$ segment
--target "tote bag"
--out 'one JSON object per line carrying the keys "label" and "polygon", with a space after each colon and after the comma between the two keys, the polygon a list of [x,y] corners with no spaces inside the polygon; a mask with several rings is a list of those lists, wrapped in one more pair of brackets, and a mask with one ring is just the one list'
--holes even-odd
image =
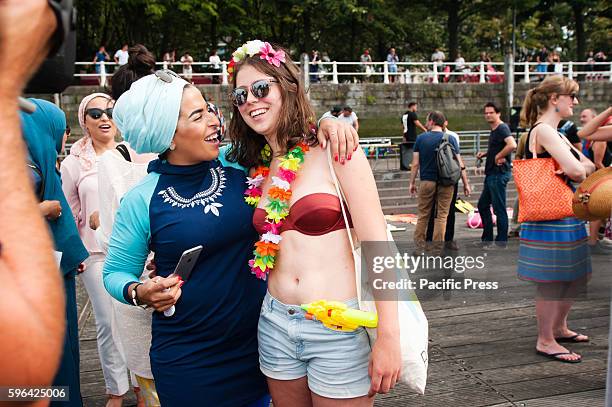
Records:
{"label": "tote bag", "polygon": [[[563,177],[555,174],[556,166],[553,158],[537,158],[537,152],[533,152],[533,158],[513,161],[513,174],[519,197],[519,205],[518,222],[535,221],[556,220],[573,216],[572,204],[573,192]],[[537,147],[537,140],[533,142]]]}
{"label": "tote bag", "polygon": [[[428,357],[428,322],[418,299],[413,291],[403,290],[398,293],[398,315],[400,332],[401,368],[400,381],[407,385],[414,393],[424,394],[427,379]],[[327,148],[328,162],[332,178],[339,198],[348,236],[352,249],[355,266],[355,274],[357,294],[359,303],[359,308],[364,311],[377,312],[371,285],[361,279],[361,248],[355,246],[351,233],[344,203],[346,199],[340,187],[334,171],[329,148]],[[368,328],[367,330],[371,347],[376,340],[377,328]],[[393,237],[387,227],[387,235],[388,241],[393,242]],[[403,278],[407,278],[408,272]]]}

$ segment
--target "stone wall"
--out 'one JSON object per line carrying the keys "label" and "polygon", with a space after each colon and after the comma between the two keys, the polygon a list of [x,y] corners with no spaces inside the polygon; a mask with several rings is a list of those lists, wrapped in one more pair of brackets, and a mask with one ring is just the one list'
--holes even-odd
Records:
{"label": "stone wall", "polygon": [[[453,115],[479,115],[485,102],[492,101],[504,107],[505,101],[503,84],[467,84],[461,83],[441,84],[339,84],[320,83],[311,85],[310,90],[311,101],[317,113],[321,114],[335,104],[351,106],[360,118],[393,117],[395,121],[406,110],[407,102],[418,101],[421,112],[436,109]],[[610,105],[612,88],[612,83],[607,81],[581,82],[580,101],[582,106],[603,109]],[[78,105],[83,96],[101,90],[97,87],[85,86],[75,86],[67,89],[61,96],[61,104],[68,116],[70,125],[78,132],[78,122],[76,116]],[[201,85],[199,87],[210,101],[220,104],[227,116],[231,106],[228,101],[229,87],[220,85]],[[536,83],[516,83],[515,88],[515,105],[521,105],[528,88],[538,85]],[[42,95],[49,100],[51,95]]]}

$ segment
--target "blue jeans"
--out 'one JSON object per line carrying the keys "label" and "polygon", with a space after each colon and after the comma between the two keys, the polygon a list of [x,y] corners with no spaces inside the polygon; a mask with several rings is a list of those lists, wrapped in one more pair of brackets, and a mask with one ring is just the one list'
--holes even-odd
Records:
{"label": "blue jeans", "polygon": [[497,233],[496,242],[507,242],[508,238],[508,218],[506,208],[506,188],[511,176],[509,171],[504,173],[494,173],[485,177],[483,190],[478,202],[478,208],[483,224],[483,232],[481,240],[490,242],[493,241],[493,222],[489,206],[493,205],[493,210],[497,218]]}

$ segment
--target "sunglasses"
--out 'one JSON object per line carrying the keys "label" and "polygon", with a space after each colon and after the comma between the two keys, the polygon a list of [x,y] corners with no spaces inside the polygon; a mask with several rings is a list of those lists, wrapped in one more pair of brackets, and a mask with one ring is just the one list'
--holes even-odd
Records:
{"label": "sunglasses", "polygon": [[[278,83],[278,80],[268,79],[264,79],[253,82],[250,87],[251,94],[258,99],[266,97],[269,93],[271,83]],[[233,104],[237,107],[244,105],[247,101],[248,95],[248,89],[245,87],[236,87],[229,96]]]}
{"label": "sunglasses", "polygon": [[576,93],[573,93],[569,94],[559,94],[559,96],[566,95],[564,96],[568,96],[572,99],[571,100],[577,99],[578,98],[578,94]]}
{"label": "sunglasses", "polygon": [[102,109],[98,108],[89,108],[91,109],[87,109],[85,113],[90,117],[95,120],[101,119],[102,115],[102,114],[106,114],[109,119],[112,119],[113,108]]}

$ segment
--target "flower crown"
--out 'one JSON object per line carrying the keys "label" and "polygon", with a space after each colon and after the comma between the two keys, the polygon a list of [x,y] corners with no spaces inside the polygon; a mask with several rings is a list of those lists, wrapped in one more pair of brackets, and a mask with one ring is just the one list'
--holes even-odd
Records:
{"label": "flower crown", "polygon": [[285,52],[282,50],[275,51],[270,43],[259,40],[252,40],[247,42],[233,52],[231,61],[228,65],[227,71],[229,76],[229,80],[231,81],[234,73],[236,63],[240,62],[248,57],[252,57],[259,54],[261,59],[265,60],[270,64],[280,68],[281,62],[285,64]]}

